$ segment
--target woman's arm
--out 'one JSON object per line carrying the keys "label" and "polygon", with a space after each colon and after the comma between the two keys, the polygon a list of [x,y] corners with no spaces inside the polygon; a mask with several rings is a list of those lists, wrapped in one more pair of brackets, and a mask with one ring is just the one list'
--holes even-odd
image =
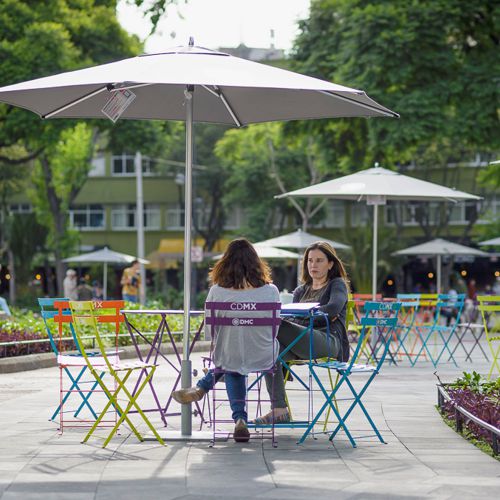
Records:
{"label": "woman's arm", "polygon": [[319,310],[324,312],[328,314],[329,318],[332,320],[333,318],[338,316],[345,306],[348,300],[348,294],[346,285],[344,280],[338,278],[333,280],[330,287],[330,291],[327,303],[320,305]]}

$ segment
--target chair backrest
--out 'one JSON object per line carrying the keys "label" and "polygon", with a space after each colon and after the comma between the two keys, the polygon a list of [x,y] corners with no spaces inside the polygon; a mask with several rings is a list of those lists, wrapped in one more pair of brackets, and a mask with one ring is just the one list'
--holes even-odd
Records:
{"label": "chair backrest", "polygon": [[[64,329],[64,325],[68,325],[76,348],[80,350],[77,340],[73,320],[68,298],[39,298],[38,301],[41,308],[41,312],[52,349],[56,355],[64,351],[63,333]],[[96,314],[96,319],[98,323],[115,324],[115,333],[118,334],[121,326],[125,319],[120,310],[124,308],[124,301],[120,300],[109,300],[104,301],[96,301],[92,302],[94,310],[98,311]],[[51,327],[51,321],[56,325],[59,339],[54,338]]]}
{"label": "chair backrest", "polygon": [[383,352],[377,362],[376,370],[379,371],[386,358],[391,342],[394,330],[397,324],[399,312],[401,308],[401,302],[366,302],[364,306],[365,313],[360,322],[362,328],[355,351],[351,359],[348,371],[350,370],[355,362],[364,343],[364,339],[369,329],[371,329],[371,334],[377,334],[379,339],[381,339],[383,344]]}
{"label": "chair backrest", "polygon": [[481,313],[485,330],[487,341],[500,341],[500,325],[498,312],[500,312],[500,296],[488,295],[477,295],[478,309]]}
{"label": "chair backrest", "polygon": [[[258,345],[262,348],[262,341],[272,351],[273,361],[278,353],[275,346],[277,334],[281,321],[280,316],[281,302],[260,302],[254,301],[236,302],[215,302],[211,301],[205,303],[205,323],[210,330],[210,334],[212,341],[212,352],[216,345],[218,334],[231,335],[231,329],[237,328],[238,333],[241,328],[259,328],[259,341]],[[254,343],[257,339],[250,334],[243,337],[249,353],[255,347]],[[242,359],[245,359],[245,354],[241,353]],[[262,369],[270,368],[262,366]],[[265,357],[267,361],[267,355]]]}
{"label": "chair backrest", "polygon": [[436,304],[436,321],[438,321],[441,311],[445,310],[450,311],[454,311],[454,322],[452,326],[455,327],[458,323],[460,319],[461,314],[464,307],[465,299],[465,294],[439,294]]}
{"label": "chair backrest", "polygon": [[[42,318],[44,322],[51,347],[55,355],[58,356],[64,349],[63,340],[64,326],[65,324],[69,326],[73,338],[74,340],[74,335],[71,312],[68,303],[68,299],[64,298],[38,298],[38,302],[41,309]],[[57,337],[54,337],[54,332],[52,326],[57,325]],[[57,301],[57,307],[55,304]]]}
{"label": "chair backrest", "polygon": [[[86,349],[83,339],[84,334],[90,332],[96,339],[100,354],[108,368],[113,369],[112,365],[118,361],[118,336],[120,328],[120,324],[124,321],[124,316],[119,312],[124,306],[124,301],[69,301],[69,305],[72,315],[75,334],[75,340],[82,355],[85,359],[90,368],[93,364]],[[108,347],[99,331],[98,325],[104,323],[115,323],[115,354],[108,352]]]}

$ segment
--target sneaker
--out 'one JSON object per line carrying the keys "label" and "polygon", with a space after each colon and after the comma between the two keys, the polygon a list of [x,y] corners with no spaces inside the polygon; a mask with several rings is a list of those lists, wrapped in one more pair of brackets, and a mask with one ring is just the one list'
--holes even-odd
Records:
{"label": "sneaker", "polygon": [[174,400],[181,404],[187,404],[199,401],[204,397],[206,393],[205,390],[197,386],[198,387],[193,387],[185,389],[181,389],[173,392],[172,396]]}
{"label": "sneaker", "polygon": [[242,419],[238,419],[236,422],[233,434],[234,441],[237,442],[248,442],[250,438],[250,434],[247,425],[246,421]]}

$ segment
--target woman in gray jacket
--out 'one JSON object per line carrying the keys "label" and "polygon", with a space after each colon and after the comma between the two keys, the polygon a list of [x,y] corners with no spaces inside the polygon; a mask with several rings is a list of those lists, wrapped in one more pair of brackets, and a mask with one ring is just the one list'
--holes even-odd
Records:
{"label": "woman in gray jacket", "polygon": [[[346,315],[349,283],[344,265],[331,245],[322,241],[318,241],[307,248],[304,255],[302,266],[302,284],[294,292],[293,302],[314,302],[319,303],[319,310],[327,314],[328,322],[324,316],[319,316],[314,319],[313,330],[306,333],[283,357],[284,361],[288,361],[296,359],[308,360],[310,356],[310,336],[313,335],[313,358],[331,357],[346,362],[349,358],[349,344],[346,329]],[[283,423],[288,422],[290,418],[286,403],[284,378],[281,364],[278,364],[274,379],[274,390],[271,375],[266,376],[267,389],[272,399],[272,410],[264,416],[256,419],[257,424]],[[304,330],[309,324],[309,318],[301,318],[297,317],[292,320],[283,320],[278,333],[278,339],[280,343],[280,351],[285,350]]]}

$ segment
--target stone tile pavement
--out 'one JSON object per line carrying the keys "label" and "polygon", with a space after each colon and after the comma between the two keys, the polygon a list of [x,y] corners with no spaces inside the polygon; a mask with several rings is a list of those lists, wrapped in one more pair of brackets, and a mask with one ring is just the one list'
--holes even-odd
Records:
{"label": "stone tile pavement", "polygon": [[[219,441],[213,449],[205,443],[170,443],[164,448],[154,442],[138,443],[126,428],[103,450],[97,439],[81,444],[85,429],[69,429],[60,435],[55,424],[47,421],[58,400],[58,370],[54,368],[0,375],[0,496],[2,500],[19,499],[164,499],[302,499],[427,498],[438,499],[497,498],[500,490],[500,463],[465,441],[444,424],[435,408],[436,398],[435,379],[432,366],[424,362],[413,368],[404,363],[398,366],[386,366],[366,395],[365,402],[388,444],[384,445],[373,439],[361,440],[357,449],[353,449],[342,434],[331,445],[323,434],[299,447],[295,444],[301,431],[283,430],[279,432],[278,449],[273,449],[269,440],[256,439],[247,444]],[[161,365],[155,381],[161,398],[168,396],[173,380],[172,371]],[[306,408],[305,395],[296,382],[289,386],[292,406],[298,414]],[[460,369],[450,365],[440,365],[438,372],[443,380],[451,380],[464,369],[471,370],[471,364],[462,363]],[[367,434],[367,425],[361,414],[354,413],[350,422],[355,434]],[[170,429],[179,429],[179,418],[174,417],[169,420]],[[474,369],[486,372],[486,364],[475,363]],[[200,354],[194,354],[193,365],[200,367]],[[159,428],[161,423],[157,415],[149,414]]]}

